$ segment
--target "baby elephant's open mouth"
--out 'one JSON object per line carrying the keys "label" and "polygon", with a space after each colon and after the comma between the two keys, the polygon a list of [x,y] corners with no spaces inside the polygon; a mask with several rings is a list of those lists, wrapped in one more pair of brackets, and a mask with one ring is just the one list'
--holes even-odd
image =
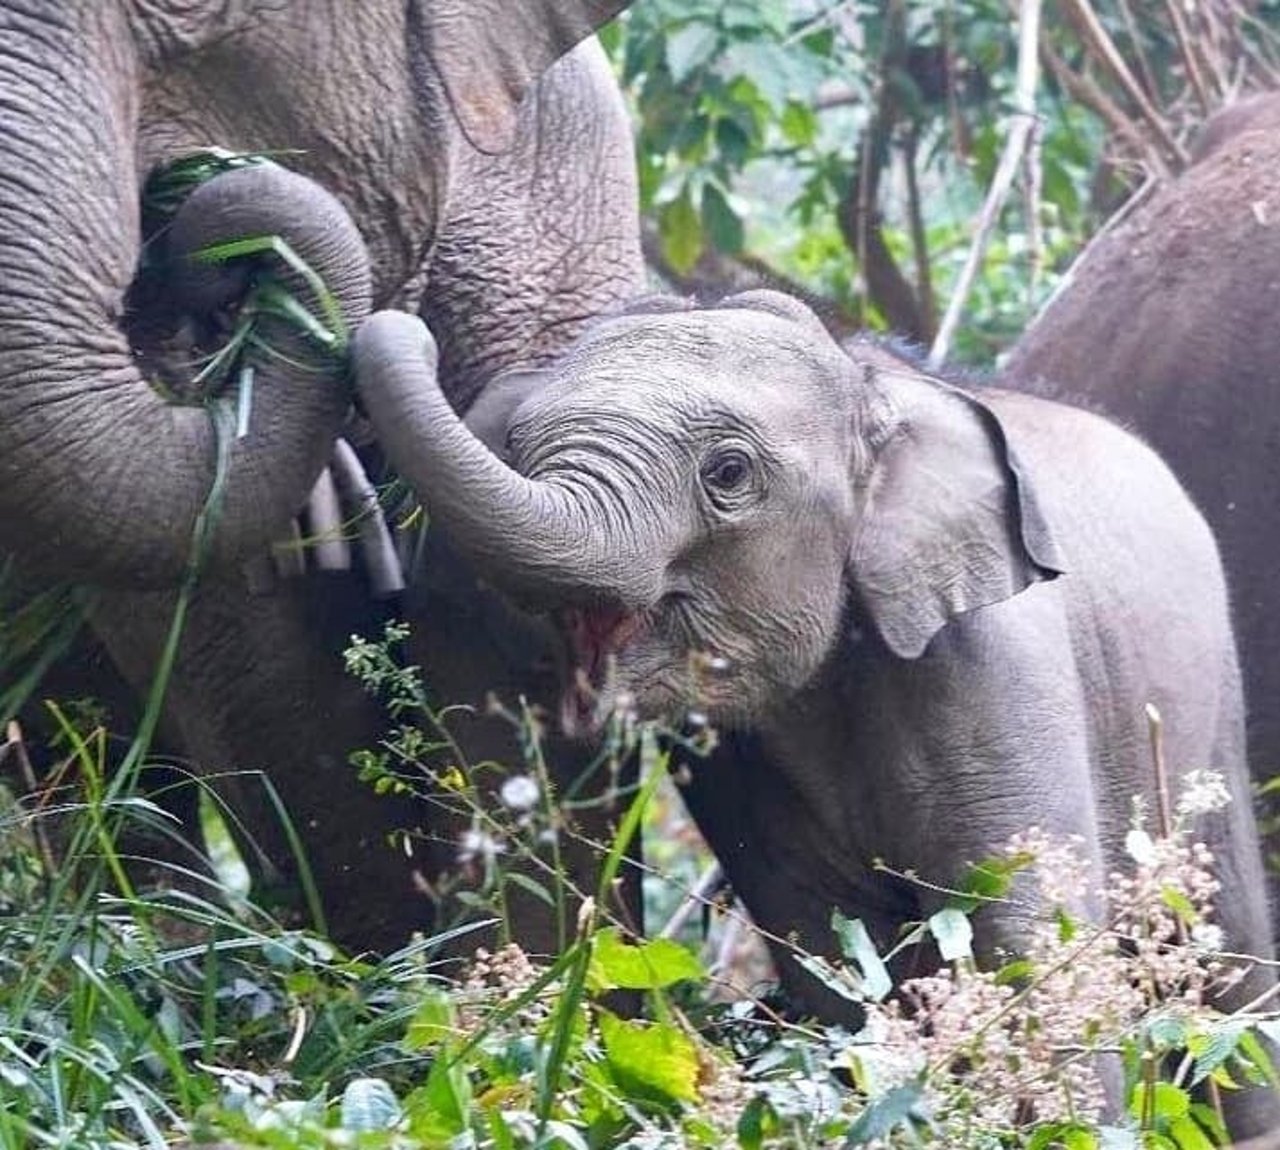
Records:
{"label": "baby elephant's open mouth", "polygon": [[557,620],[568,645],[570,673],[561,701],[561,722],[565,733],[572,737],[588,735],[598,730],[605,716],[604,707],[612,657],[625,648],[645,627],[644,615],[614,604],[594,604],[589,606],[568,608],[558,613]]}

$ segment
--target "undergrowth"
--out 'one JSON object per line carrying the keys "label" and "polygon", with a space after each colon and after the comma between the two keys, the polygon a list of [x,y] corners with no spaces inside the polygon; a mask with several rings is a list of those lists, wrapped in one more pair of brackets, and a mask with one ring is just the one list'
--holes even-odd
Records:
{"label": "undergrowth", "polygon": [[[710,1003],[713,980],[703,956],[671,938],[637,942],[607,914],[613,884],[672,759],[672,739],[654,726],[629,724],[613,752],[640,756],[640,779],[620,792],[617,826],[595,887],[585,892],[557,873],[545,831],[568,826],[534,740],[497,788],[499,812],[462,769],[447,789],[493,840],[486,875],[470,869],[469,921],[382,958],[348,955],[318,933],[285,928],[254,904],[254,888],[214,792],[199,781],[202,844],[190,847],[154,802],[106,785],[104,735],[57,712],[64,752],[54,785],[4,799],[0,830],[0,1146],[159,1147],[187,1141],[270,1147],[479,1148],[936,1146],[1201,1149],[1224,1139],[1213,1095],[1275,1078],[1263,1040],[1278,1033],[1268,999],[1226,1017],[1207,1004],[1207,992],[1236,975],[1212,924],[1213,860],[1194,840],[1195,819],[1224,798],[1214,775],[1195,774],[1167,825],[1150,827],[1139,811],[1128,839],[1129,868],[1107,882],[1111,918],[1099,925],[1078,912],[1093,892],[1075,844],[1030,830],[975,867],[944,909],[906,931],[898,951],[930,939],[944,961],[937,974],[897,981],[859,922],[833,914],[833,953],[802,958],[813,976],[861,1008],[860,1029],[788,1021],[763,1002]],[[359,765],[372,785],[387,789],[423,751],[421,682],[395,658],[403,631],[393,628],[379,641],[353,644],[350,665],[392,700],[393,738]],[[563,909],[567,938],[556,954],[534,958],[511,941],[476,951],[466,932],[488,927],[528,849],[552,861],[532,871]],[[987,900],[1023,897],[1034,911],[1025,952],[994,971],[980,971],[973,958],[970,918]],[[142,835],[164,836],[170,848],[146,863],[126,852]],[[1105,1067],[1125,1092],[1121,1113],[1103,1108]],[[644,999],[639,1018],[616,1013],[619,989]],[[446,945],[474,953],[462,971],[438,961]],[[476,851],[469,824],[455,843],[460,869]],[[24,749],[11,729],[8,759]]]}

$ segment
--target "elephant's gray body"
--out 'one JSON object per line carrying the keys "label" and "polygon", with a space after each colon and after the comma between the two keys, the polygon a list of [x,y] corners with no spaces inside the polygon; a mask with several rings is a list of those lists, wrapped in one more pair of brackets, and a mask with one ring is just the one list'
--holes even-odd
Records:
{"label": "elephant's gray body", "polygon": [[1145,437],[1173,467],[1216,533],[1226,569],[1245,682],[1250,766],[1259,782],[1280,773],[1280,624],[1276,575],[1280,526],[1280,257],[1280,93],[1250,100],[1207,126],[1199,152],[1205,157],[1091,246],[1055,299],[1014,348],[1001,378],[1012,388],[1051,391],[1107,413]]}
{"label": "elephant's gray body", "polygon": [[[597,43],[573,44],[624,5],[607,1],[485,4],[476,0],[380,0],[376,3],[127,4],[94,0],[10,0],[0,5],[0,484],[0,543],[39,578],[71,579],[98,587],[92,624],[126,678],[140,691],[150,683],[189,548],[192,519],[211,477],[211,442],[202,411],[163,405],[144,383],[130,350],[149,363],[145,324],[127,314],[127,294],[140,247],[140,187],[153,168],[212,144],[235,151],[285,151],[284,163],[328,187],[350,214],[370,252],[371,282],[347,314],[353,326],[372,300],[421,312],[443,336],[449,399],[465,410],[491,374],[514,362],[541,362],[562,348],[590,316],[634,292],[642,277],[630,130],[615,80]],[[209,771],[268,771],[304,834],[336,932],[354,945],[395,945],[432,919],[413,869],[429,880],[448,855],[449,827],[435,827],[444,855],[407,860],[383,842],[386,830],[428,822],[424,807],[377,802],[345,760],[352,748],[376,745],[386,719],[342,671],[341,650],[353,632],[376,630],[388,607],[373,603],[360,573],[323,573],[255,595],[244,569],[302,506],[350,400],[346,381],[331,374],[258,389],[251,437],[237,445],[215,556],[190,613],[163,721],[167,747]],[[433,640],[454,607],[425,605],[421,588],[411,591],[416,650],[441,700],[483,703],[477,682],[538,684],[527,668],[545,654],[532,645],[474,643],[456,654]],[[517,741],[502,723],[473,721],[474,755],[514,759]],[[271,813],[251,829],[283,866],[292,857]],[[451,580],[458,610],[477,611],[466,573]],[[309,260],[325,241],[304,231],[296,244]],[[289,396],[329,396],[307,411]]]}
{"label": "elephant's gray body", "polygon": [[[893,655],[852,606],[857,638],[837,647],[815,682],[745,736],[733,733],[707,763],[695,766],[687,800],[740,896],[766,929],[818,949],[829,946],[831,906],[863,918],[880,946],[889,947],[902,923],[932,914],[941,896],[876,869],[876,862],[952,887],[966,868],[1033,823],[1053,833],[1079,835],[1099,874],[1126,869],[1123,844],[1136,794],[1155,812],[1155,771],[1145,706],[1155,704],[1165,721],[1165,757],[1172,776],[1207,765],[1224,773],[1234,798],[1226,814],[1204,828],[1225,871],[1219,911],[1226,934],[1248,953],[1270,953],[1261,869],[1244,762],[1241,690],[1220,567],[1211,534],[1166,468],[1138,441],[1096,416],[1036,398],[983,389],[980,397],[997,414],[1060,550],[1064,575],[948,622],[916,660]],[[1016,948],[1022,925],[1012,912],[992,907],[977,918],[982,943]],[[821,1008],[821,985],[789,962],[780,954],[785,980],[800,1000]]]}
{"label": "elephant's gray body", "polygon": [[[581,673],[565,697],[569,720],[583,720],[582,675],[605,701],[676,720],[692,707],[724,731],[711,760],[691,764],[688,804],[750,912],[775,938],[832,953],[831,910],[862,918],[882,948],[934,907],[931,890],[877,870],[877,860],[944,888],[1029,826],[1080,837],[1096,883],[1120,866],[1135,794],[1155,810],[1156,779],[1146,705],[1160,709],[1169,788],[1193,768],[1221,771],[1235,801],[1198,829],[1213,844],[1224,886],[1216,907],[1231,947],[1268,958],[1271,938],[1244,753],[1241,687],[1221,568],[1211,532],[1169,471],[1140,441],[1095,415],[1028,395],[952,389],[874,347],[836,348],[813,316],[788,298],[762,292],[733,297],[711,310],[643,309],[597,325],[549,370],[509,397],[496,385],[464,429],[440,399],[429,370],[430,343],[410,318],[383,313],[368,320],[355,351],[361,392],[391,456],[419,490],[442,496],[438,518],[457,546],[515,594],[555,609]],[[975,920],[979,950],[1019,949],[1029,906],[1022,900],[984,907]],[[804,1005],[838,1019],[851,1009],[793,962],[787,943],[775,946],[785,984]],[[1280,1116],[1264,1097],[1238,1129],[1271,1129]],[[1257,969],[1231,994],[1237,1003],[1272,982],[1271,972]]]}

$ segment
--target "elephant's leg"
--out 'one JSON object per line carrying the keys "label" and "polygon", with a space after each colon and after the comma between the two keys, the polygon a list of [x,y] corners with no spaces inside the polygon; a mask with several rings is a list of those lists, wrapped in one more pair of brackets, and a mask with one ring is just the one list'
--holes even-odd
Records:
{"label": "elephant's leg", "polygon": [[[251,596],[239,580],[205,582],[192,603],[166,699],[166,727],[201,774],[228,772],[223,790],[272,866],[286,877],[296,877],[295,857],[261,779],[251,772],[262,771],[278,792],[302,840],[334,937],[354,948],[390,949],[405,943],[411,931],[432,927],[432,906],[415,884],[413,871],[431,866],[388,844],[387,836],[396,829],[419,829],[426,813],[420,804],[375,795],[347,759],[353,749],[376,746],[386,724],[385,715],[343,668],[341,652],[353,631],[372,632],[377,625],[364,587],[349,573],[312,574],[305,579],[282,582],[271,595]],[[174,599],[170,593],[114,593],[101,598],[91,621],[119,666],[139,692],[148,688],[172,614]]]}

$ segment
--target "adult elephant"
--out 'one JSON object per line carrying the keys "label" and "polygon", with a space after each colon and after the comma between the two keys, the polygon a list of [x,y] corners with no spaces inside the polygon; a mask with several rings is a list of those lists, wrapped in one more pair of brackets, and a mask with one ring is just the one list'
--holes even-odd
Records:
{"label": "adult elephant", "polygon": [[[1221,568],[1211,534],[1168,470],[1146,446],[1095,414],[1000,390],[965,391],[924,375],[872,345],[842,351],[802,304],[773,292],[750,292],[706,309],[635,307],[592,328],[555,365],[509,390],[495,386],[462,424],[435,384],[430,338],[414,316],[380,312],[361,328],[355,354],[360,392],[387,449],[461,549],[515,594],[554,610],[579,672],[566,681],[566,725],[584,727],[614,705],[676,722],[696,709],[725,735],[711,761],[693,764],[688,804],[747,907],[773,938],[832,953],[831,909],[861,918],[882,949],[935,909],[969,866],[1031,825],[1078,838],[1094,882],[1123,865],[1133,795],[1157,798],[1144,707],[1155,703],[1165,715],[1169,787],[1195,766],[1220,770],[1234,801],[1197,828],[1214,847],[1224,887],[1214,909],[1232,948],[1267,957],[1271,940],[1242,744],[1242,699]],[[1027,901],[1018,897],[983,908],[974,925],[984,955],[1021,950],[1028,937]],[[847,1019],[849,1004],[825,990],[777,945],[784,985],[812,1010]],[[1271,1130],[1280,1111],[1261,1097],[1236,1132]],[[1229,997],[1237,1006],[1272,983],[1271,972],[1257,969]],[[911,883],[877,865],[879,859],[939,886]],[[1096,896],[1077,896],[1097,916]]]}
{"label": "adult elephant", "polygon": [[1112,415],[1134,428],[1168,460],[1216,532],[1228,577],[1246,687],[1249,753],[1254,777],[1260,781],[1280,774],[1280,527],[1280,272],[1280,93],[1250,99],[1207,124],[1196,150],[1203,158],[1089,247],[1056,297],[1013,349],[1002,375],[1006,385],[1035,391],[1045,386]]}
{"label": "adult elephant", "polygon": [[[150,172],[211,144],[242,152],[285,152],[296,177],[270,169],[213,180],[173,228],[177,256],[219,239],[278,232],[332,281],[352,327],[372,302],[419,310],[443,336],[449,399],[465,410],[489,376],[514,360],[538,362],[572,338],[584,319],[631,292],[641,276],[629,129],[618,91],[591,31],[626,5],[622,0],[385,0],[362,3],[5,0],[0,6],[0,549],[16,557],[29,580],[70,580],[98,588],[92,621],[112,660],[140,690],[153,674],[200,508],[214,474],[215,437],[206,410],[163,399],[148,377],[173,359],[174,335],[215,318],[238,288],[223,278],[176,283],[165,322],[153,322],[134,274],[145,242],[139,194]],[[339,933],[353,943],[394,943],[431,917],[406,865],[381,842],[386,827],[422,810],[390,811],[357,783],[345,753],[377,741],[382,717],[341,668],[340,647],[376,616],[358,576],[331,574],[255,595],[243,566],[285,530],[318,476],[349,405],[342,371],[298,372],[264,357],[247,437],[236,440],[208,572],[190,611],[163,723],[169,742],[206,769],[268,769],[304,835]],[[495,648],[473,627],[467,668],[435,644],[429,669],[449,702],[451,681],[521,681],[536,643]],[[290,854],[269,820],[256,827],[279,862]],[[471,603],[465,574],[449,581],[458,601]]]}

